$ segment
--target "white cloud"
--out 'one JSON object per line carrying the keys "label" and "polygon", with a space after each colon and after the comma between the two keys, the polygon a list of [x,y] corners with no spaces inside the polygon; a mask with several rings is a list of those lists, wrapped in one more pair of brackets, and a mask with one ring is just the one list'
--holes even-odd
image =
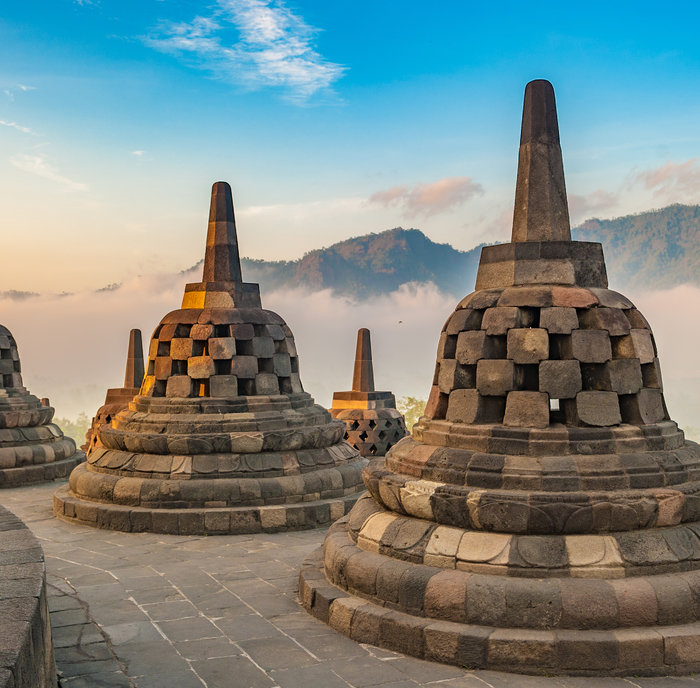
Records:
{"label": "white cloud", "polygon": [[700,166],[697,158],[692,158],[683,162],[677,162],[667,161],[664,165],[637,173],[633,177],[633,181],[642,184],[644,188],[653,192],[654,196],[662,198],[667,201],[679,202],[683,200],[693,199],[697,202],[700,186]]}
{"label": "white cloud", "polygon": [[142,157],[145,153],[145,151],[141,150],[136,150],[131,152],[131,155],[133,155],[137,157]]}
{"label": "white cloud", "polygon": [[3,93],[8,97],[10,101],[15,101],[15,92],[19,91],[24,92],[36,90],[36,87],[28,85],[22,84],[17,84],[16,86],[3,89]]}
{"label": "white cloud", "polygon": [[369,203],[382,205],[386,207],[395,205],[402,207],[406,216],[429,215],[437,214],[462,204],[474,197],[483,193],[483,187],[468,177],[449,177],[430,183],[422,183],[412,186],[397,186],[374,193],[369,199]]}
{"label": "white cloud", "polygon": [[36,135],[35,132],[28,127],[23,126],[13,121],[0,120],[0,125],[15,129],[16,130],[23,133],[32,135]]}
{"label": "white cloud", "polygon": [[68,191],[86,191],[88,188],[86,184],[74,181],[62,175],[47,161],[46,157],[40,154],[31,155],[27,154],[18,154],[10,158],[10,163],[20,170],[36,175],[54,182],[58,184]]}
{"label": "white cloud", "polygon": [[[197,66],[212,72],[216,76],[250,88],[282,87],[291,101],[305,104],[312,95],[328,90],[342,75],[345,70],[344,66],[328,61],[313,48],[313,38],[319,30],[306,24],[302,18],[295,14],[280,0],[217,0],[216,8],[211,16],[197,16],[190,22],[167,22],[162,25],[160,35],[151,35],[145,39],[146,44],[161,51],[191,58]],[[232,42],[224,36],[233,28],[238,35]]]}
{"label": "white cloud", "polygon": [[568,204],[572,222],[574,224],[589,218],[591,213],[595,213],[615,207],[619,201],[619,193],[599,189],[585,195],[573,194],[568,194]]}

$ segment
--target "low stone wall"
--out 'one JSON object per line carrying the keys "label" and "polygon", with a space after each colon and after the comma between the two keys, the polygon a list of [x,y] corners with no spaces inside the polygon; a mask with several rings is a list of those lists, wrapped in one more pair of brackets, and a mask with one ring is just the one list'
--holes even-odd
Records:
{"label": "low stone wall", "polygon": [[46,590],[43,552],[37,540],[21,520],[4,508],[0,506],[0,688],[56,688],[57,682]]}

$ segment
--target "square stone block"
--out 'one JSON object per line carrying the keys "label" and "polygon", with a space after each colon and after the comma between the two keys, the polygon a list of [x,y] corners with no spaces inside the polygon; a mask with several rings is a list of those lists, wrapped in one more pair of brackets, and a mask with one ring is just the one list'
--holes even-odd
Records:
{"label": "square stone block", "polygon": [[431,388],[426,406],[424,410],[424,415],[430,418],[440,419],[444,419],[446,415],[448,403],[448,393],[442,393],[437,385],[431,386]]}
{"label": "square stone block", "polygon": [[636,394],[625,395],[620,397],[620,404],[622,416],[625,422],[635,424],[647,424],[658,423],[666,418],[666,412],[664,406],[662,393],[660,389],[655,389],[643,388]]}
{"label": "square stone block", "polygon": [[450,317],[445,326],[446,333],[450,335],[456,335],[465,330],[478,330],[481,326],[482,314],[480,311],[467,308],[455,311]]}
{"label": "square stone block", "polygon": [[193,355],[193,340],[190,338],[175,338],[171,341],[170,348],[170,357],[175,360],[186,360]]}
{"label": "square stone block", "polygon": [[276,375],[268,373],[258,373],[255,378],[255,387],[257,395],[278,395],[280,392],[278,379]]}
{"label": "square stone block", "polygon": [[438,359],[449,358],[454,358],[456,353],[457,337],[456,335],[449,335],[445,332],[441,333],[438,345],[437,356]]}
{"label": "square stone block", "polygon": [[166,397],[171,398],[187,398],[191,396],[193,384],[191,378],[186,375],[175,375],[167,378],[166,389]]}
{"label": "square stone block", "polygon": [[240,340],[249,340],[253,339],[254,335],[254,328],[252,324],[246,323],[240,323],[236,324],[233,324],[230,326],[232,335],[235,339]]}
{"label": "square stone block", "polygon": [[194,379],[206,379],[216,374],[214,360],[209,356],[195,356],[188,359],[187,366],[187,371],[189,376]]}
{"label": "square stone block", "polygon": [[155,359],[154,370],[154,375],[157,379],[162,380],[166,379],[171,375],[172,371],[172,359],[169,357],[158,357]]}
{"label": "square stone block", "polygon": [[176,332],[177,326],[176,324],[164,324],[161,328],[158,335],[158,339],[161,341],[168,341],[174,337]]}
{"label": "square stone block", "polygon": [[208,340],[209,354],[213,359],[218,360],[229,359],[233,357],[236,352],[235,339],[231,337],[223,337],[221,338],[212,338]]}
{"label": "square stone block", "polygon": [[150,340],[148,355],[149,359],[154,359],[158,354],[159,340],[155,339]]}
{"label": "square stone block", "polygon": [[506,400],[502,397],[489,397],[480,395],[475,389],[458,389],[452,391],[449,395],[446,417],[448,421],[471,423],[496,423],[502,420]]}
{"label": "square stone block", "polygon": [[607,330],[611,336],[620,336],[629,334],[630,330],[630,324],[623,310],[616,308],[599,307],[583,310],[580,315],[579,321],[582,328],[592,329]]}
{"label": "square stone block", "polygon": [[541,362],[539,366],[539,391],[547,393],[551,399],[561,399],[574,398],[582,389],[582,380],[580,364],[578,360],[547,360]]}
{"label": "square stone block", "polygon": [[284,331],[280,325],[276,324],[267,324],[266,327],[268,335],[275,341],[281,341],[285,339],[285,335]]}
{"label": "square stone block", "polygon": [[273,355],[273,372],[279,377],[289,377],[291,374],[291,362],[289,354],[283,353],[278,353]]}
{"label": "square stone block", "polygon": [[564,339],[561,343],[561,348],[562,358],[570,359],[574,359],[584,363],[603,363],[611,359],[612,353],[610,338],[609,333],[604,330],[574,330],[569,337]]}
{"label": "square stone block", "polygon": [[264,337],[266,336],[259,337],[255,336],[252,341],[252,354],[259,358],[271,358],[275,352],[274,340],[270,337]]}
{"label": "square stone block", "polygon": [[650,331],[645,329],[631,329],[629,335],[620,337],[614,340],[614,352],[616,358],[638,358],[641,364],[653,363],[655,357],[655,353]]}
{"label": "square stone block", "polygon": [[505,343],[504,338],[488,336],[484,330],[462,331],[457,338],[456,358],[458,362],[464,365],[475,365],[480,359],[497,358],[505,358]]}
{"label": "square stone block", "polygon": [[254,378],[258,373],[258,367],[257,358],[253,356],[241,356],[237,355],[232,357],[231,372],[239,378]]}
{"label": "square stone block", "polygon": [[512,329],[508,331],[507,338],[507,358],[512,360],[520,364],[532,364],[537,363],[549,357],[549,340],[547,331],[541,328],[524,328],[522,329]]}
{"label": "square stone block", "polygon": [[510,391],[507,396],[503,424],[507,426],[544,428],[549,426],[550,418],[549,397],[546,393],[534,391]]}
{"label": "square stone block", "polygon": [[190,338],[198,340],[206,340],[210,338],[214,333],[214,329],[213,325],[209,324],[194,324],[190,331]]}
{"label": "square stone block", "polygon": [[604,365],[608,372],[611,390],[621,395],[632,394],[639,392],[643,385],[642,373],[639,361],[635,359],[617,359],[608,362]]}
{"label": "square stone block", "polygon": [[621,422],[620,408],[617,393],[609,391],[583,391],[578,393],[574,400],[564,400],[562,404],[568,422],[575,425],[580,424],[602,427],[616,425]]}
{"label": "square stone block", "polygon": [[502,307],[495,307],[487,309],[484,313],[481,327],[486,331],[488,335],[505,335],[510,329],[530,326],[534,319],[532,311],[526,310],[513,306],[506,306]]}
{"label": "square stone block", "polygon": [[237,377],[234,375],[215,375],[210,378],[210,396],[215,397],[224,397],[228,398],[238,396],[238,386]]}
{"label": "square stone block", "polygon": [[515,365],[512,360],[496,359],[483,359],[478,362],[476,370],[476,386],[480,394],[486,396],[505,396],[507,393],[515,388]]}
{"label": "square stone block", "polygon": [[578,329],[579,322],[576,309],[571,307],[550,307],[541,309],[539,326],[545,329],[551,334],[570,334],[572,330]]}
{"label": "square stone block", "polygon": [[643,380],[643,386],[649,388],[654,388],[663,389],[663,385],[659,360],[658,358],[654,358],[654,362],[641,365],[642,376]]}
{"label": "square stone block", "polygon": [[476,380],[475,377],[475,366],[465,366],[460,364],[454,359],[444,359],[440,361],[438,379],[438,385],[441,392],[448,394],[454,389],[474,388]]}

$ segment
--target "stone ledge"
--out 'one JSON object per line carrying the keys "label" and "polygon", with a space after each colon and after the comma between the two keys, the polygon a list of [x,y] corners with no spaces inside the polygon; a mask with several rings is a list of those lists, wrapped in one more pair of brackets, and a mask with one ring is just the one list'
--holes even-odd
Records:
{"label": "stone ledge", "polygon": [[349,512],[359,497],[359,492],[332,499],[268,506],[216,508],[150,508],[125,506],[88,501],[75,498],[65,485],[54,494],[54,515],[65,521],[99,528],[130,532],[148,532],[185,535],[245,534],[310,529],[326,526]]}
{"label": "stone ledge", "polygon": [[22,521],[0,506],[0,617],[3,621],[0,625],[0,688],[55,688],[57,681],[45,584],[45,572],[43,554],[38,542]]}
{"label": "stone ledge", "polygon": [[664,675],[682,675],[700,670],[700,623],[670,626],[605,630],[537,630],[494,627],[429,619],[390,609],[349,594],[328,582],[323,573],[321,547],[304,560],[300,571],[299,594],[301,602],[308,612],[350,638],[424,659],[474,669],[486,669],[537,675],[556,674],[589,676]]}
{"label": "stone ledge", "polygon": [[9,488],[20,487],[31,484],[61,479],[65,479],[76,466],[85,461],[85,454],[81,451],[76,451],[71,457],[58,461],[48,463],[0,469],[0,488]]}

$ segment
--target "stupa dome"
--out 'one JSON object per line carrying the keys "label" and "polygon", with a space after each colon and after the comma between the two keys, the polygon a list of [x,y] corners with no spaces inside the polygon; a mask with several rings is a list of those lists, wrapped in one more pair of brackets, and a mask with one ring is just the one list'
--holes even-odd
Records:
{"label": "stupa dome", "polygon": [[20,360],[15,339],[7,328],[0,324],[0,488],[21,486],[26,484],[63,478],[85,457],[82,451],[76,450],[75,442],[70,438],[64,436],[60,428],[52,422],[54,411],[47,399],[39,399],[28,391],[23,385]]}
{"label": "stupa dome", "polygon": [[330,412],[333,417],[344,422],[346,427],[345,439],[365,457],[383,457],[393,445],[406,435],[406,428],[403,416],[397,409],[394,394],[388,391],[375,391],[370,332],[367,328],[360,328],[358,332],[352,386],[352,390],[334,393]]}
{"label": "stupa dome", "polygon": [[330,530],[322,549],[303,565],[301,595],[306,608],[355,639],[441,662],[525,673],[646,674],[686,673],[700,668],[700,628],[697,603],[700,577],[700,446],[686,439],[666,410],[657,351],[649,324],[628,298],[609,289],[601,244],[571,240],[554,93],[550,82],[538,80],[526,86],[511,244],[483,247],[475,291],[463,299],[448,319],[439,338],[436,369],[425,414],[406,438],[365,468],[364,479],[370,493]]}
{"label": "stupa dome", "polygon": [[242,281],[231,189],[224,181],[213,186],[202,282],[186,285],[181,308],[164,316],[151,338],[145,375],[138,395],[106,425],[94,429],[97,440],[90,447],[87,464],[70,475],[70,488],[57,492],[54,509],[59,517],[117,530],[183,533],[240,533],[316,527],[341,517],[353,504],[363,489],[361,470],[366,461],[343,440],[344,426],[303,391],[293,334],[279,315],[262,308],[258,285]]}

